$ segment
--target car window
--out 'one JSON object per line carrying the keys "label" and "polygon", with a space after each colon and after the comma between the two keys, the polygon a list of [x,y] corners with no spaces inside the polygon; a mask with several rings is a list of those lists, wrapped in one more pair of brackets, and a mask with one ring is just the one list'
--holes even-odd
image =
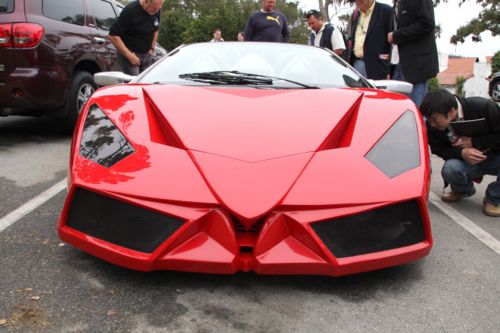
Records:
{"label": "car window", "polygon": [[83,4],[81,0],[66,0],[62,1],[58,0],[43,0],[43,13],[46,17],[68,23],[79,25],[84,25],[84,21],[85,13]]}
{"label": "car window", "polygon": [[0,0],[0,13],[8,13],[13,12],[14,6],[14,0]]}
{"label": "car window", "polygon": [[112,5],[110,2],[101,0],[90,0],[90,4],[93,15],[95,19],[96,25],[99,29],[105,30],[109,30],[112,24],[113,24],[117,17]]}
{"label": "car window", "polygon": [[156,82],[190,84],[194,83],[179,78],[179,74],[219,71],[232,71],[277,77],[302,83],[308,85],[322,87],[367,87],[367,83],[344,63],[329,52],[319,48],[310,46],[289,44],[261,43],[249,43],[228,42],[224,43],[204,43],[194,44],[183,47],[172,53],[139,78],[139,82],[152,83]]}

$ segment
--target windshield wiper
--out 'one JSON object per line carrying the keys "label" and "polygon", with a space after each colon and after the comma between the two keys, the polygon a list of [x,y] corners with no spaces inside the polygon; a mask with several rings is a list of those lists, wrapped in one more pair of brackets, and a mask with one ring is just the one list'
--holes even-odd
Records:
{"label": "windshield wiper", "polygon": [[273,85],[273,81],[282,81],[291,83],[309,89],[318,89],[316,87],[287,79],[282,78],[235,71],[213,71],[209,72],[189,73],[179,75],[179,78],[199,82],[214,84],[221,84],[244,85],[248,84],[263,85]]}
{"label": "windshield wiper", "polygon": [[236,71],[214,71],[210,72],[206,72],[192,73],[180,74],[178,78],[199,82],[218,84],[247,85],[245,84],[268,85],[272,85],[273,81],[271,78],[256,76],[252,74],[241,73]]}

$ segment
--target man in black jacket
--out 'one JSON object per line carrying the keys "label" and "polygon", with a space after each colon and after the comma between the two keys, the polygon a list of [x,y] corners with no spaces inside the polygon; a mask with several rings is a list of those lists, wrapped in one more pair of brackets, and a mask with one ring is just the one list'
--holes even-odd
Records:
{"label": "man in black jacket", "polygon": [[[450,183],[451,191],[444,193],[441,199],[446,202],[458,202],[465,197],[472,196],[475,192],[473,181],[481,178],[485,175],[492,175],[497,177],[496,181],[489,184],[485,194],[483,212],[490,216],[500,216],[500,109],[497,104],[488,99],[480,97],[460,98],[443,89],[437,89],[428,93],[423,100],[420,107],[422,114],[427,117],[428,139],[431,151],[445,160],[441,173],[446,185]],[[470,136],[462,136],[454,130],[452,122],[470,120],[474,119],[485,123],[484,129],[479,130]]]}
{"label": "man in black jacket", "polygon": [[395,30],[387,35],[387,39],[389,43],[396,45],[392,53],[391,62],[396,64],[392,79],[402,80],[413,84],[413,89],[410,97],[418,107],[427,92],[427,80],[436,76],[439,70],[436,41],[435,40],[435,27],[434,12],[432,0],[394,0],[394,17],[395,21],[394,28]]}
{"label": "man in black jacket", "polygon": [[353,15],[350,34],[352,42],[352,50],[349,62],[352,65],[365,77],[376,80],[382,79],[386,79],[389,73],[389,61],[391,46],[387,40],[387,34],[392,31],[393,24],[392,8],[385,4],[379,3],[373,0],[356,0],[356,5],[357,9]]}

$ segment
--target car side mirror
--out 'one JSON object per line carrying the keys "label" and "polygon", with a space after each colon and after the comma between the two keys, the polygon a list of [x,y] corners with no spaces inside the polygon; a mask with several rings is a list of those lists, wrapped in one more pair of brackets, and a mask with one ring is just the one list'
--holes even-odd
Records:
{"label": "car side mirror", "polygon": [[413,85],[410,83],[404,81],[390,80],[367,80],[378,89],[380,89],[407,95],[410,95],[412,91]]}
{"label": "car side mirror", "polygon": [[122,72],[114,71],[110,72],[99,72],[94,74],[94,80],[97,85],[102,86],[106,86],[120,84],[127,83],[134,79],[136,76],[127,75]]}

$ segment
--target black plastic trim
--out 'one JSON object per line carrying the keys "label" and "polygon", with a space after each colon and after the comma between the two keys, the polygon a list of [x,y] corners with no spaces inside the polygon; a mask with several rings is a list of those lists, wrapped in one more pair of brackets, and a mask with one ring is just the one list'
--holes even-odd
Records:
{"label": "black plastic trim", "polygon": [[184,221],[152,211],[83,189],[78,188],[75,193],[69,209],[67,225],[72,228],[96,238],[127,248],[138,251],[148,253],[152,252],[178,229]]}

